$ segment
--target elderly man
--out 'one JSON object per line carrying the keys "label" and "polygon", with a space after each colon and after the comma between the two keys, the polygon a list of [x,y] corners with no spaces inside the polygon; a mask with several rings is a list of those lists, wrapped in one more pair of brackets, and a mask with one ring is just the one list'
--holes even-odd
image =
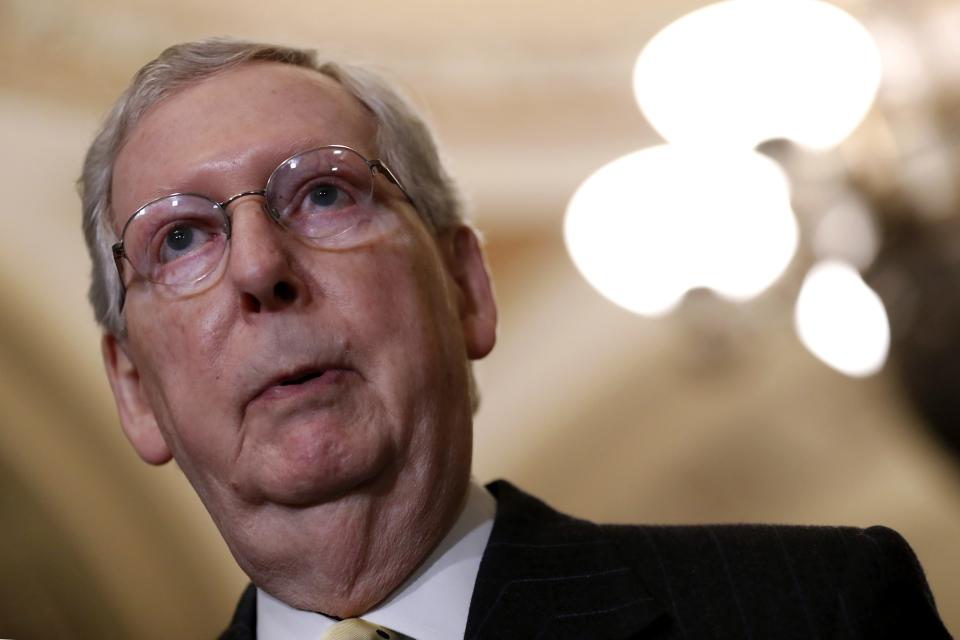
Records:
{"label": "elderly man", "polygon": [[481,488],[470,481],[473,392],[470,360],[484,357],[495,346],[496,310],[479,241],[464,220],[425,124],[392,89],[366,71],[318,61],[310,51],[214,39],[172,47],[142,69],[111,112],[88,154],[81,180],[86,238],[94,263],[91,299],[104,332],[102,351],[123,429],[142,459],[156,465],[175,458],[208,510],[234,556],[252,581],[224,638],[412,637],[420,640],[455,638],[946,637],[919,566],[903,539],[888,530],[745,527],[601,527],[561,515],[504,482]]}

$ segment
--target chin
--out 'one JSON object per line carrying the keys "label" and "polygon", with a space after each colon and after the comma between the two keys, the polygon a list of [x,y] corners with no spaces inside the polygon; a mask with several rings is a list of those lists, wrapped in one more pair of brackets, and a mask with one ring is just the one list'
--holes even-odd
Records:
{"label": "chin", "polygon": [[255,470],[251,477],[234,485],[241,501],[254,505],[267,503],[294,508],[305,508],[336,502],[349,496],[366,493],[382,483],[384,476],[389,475],[389,465],[378,458],[364,464],[350,465],[342,463],[331,465],[292,463],[276,465],[274,469],[261,467]]}
{"label": "chin", "polygon": [[307,507],[338,500],[350,494],[367,492],[371,486],[382,484],[384,477],[390,476],[396,455],[386,439],[359,439],[357,443],[341,437],[331,437],[328,431],[322,437],[302,438],[303,432],[310,435],[310,429],[296,429],[297,436],[264,446],[250,448],[249,455],[242,455],[237,459],[231,486],[241,501],[251,504],[271,503],[291,507]]}

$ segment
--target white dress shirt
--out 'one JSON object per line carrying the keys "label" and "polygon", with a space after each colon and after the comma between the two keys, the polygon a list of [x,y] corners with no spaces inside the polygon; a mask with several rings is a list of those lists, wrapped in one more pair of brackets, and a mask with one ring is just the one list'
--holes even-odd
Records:
{"label": "white dress shirt", "polygon": [[[471,480],[465,505],[454,525],[427,559],[400,587],[377,607],[363,614],[363,618],[419,640],[440,640],[463,639],[473,590],[483,553],[491,532],[497,504],[492,495],[475,481]],[[257,640],[318,640],[336,621],[322,614],[295,609],[259,589],[257,593]]]}

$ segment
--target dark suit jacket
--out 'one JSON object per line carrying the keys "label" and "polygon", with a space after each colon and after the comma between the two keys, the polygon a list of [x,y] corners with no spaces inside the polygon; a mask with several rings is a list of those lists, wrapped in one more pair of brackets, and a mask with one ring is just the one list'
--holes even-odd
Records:
{"label": "dark suit jacket", "polygon": [[[508,639],[666,639],[670,638],[799,639],[921,639],[950,637],[939,618],[921,568],[906,542],[894,531],[879,526],[868,529],[755,525],[684,526],[602,526],[565,516],[502,480],[488,486],[498,500],[496,519],[475,586],[466,631],[467,640]],[[255,638],[255,591],[251,585],[244,593],[231,624],[220,640],[243,640]]]}

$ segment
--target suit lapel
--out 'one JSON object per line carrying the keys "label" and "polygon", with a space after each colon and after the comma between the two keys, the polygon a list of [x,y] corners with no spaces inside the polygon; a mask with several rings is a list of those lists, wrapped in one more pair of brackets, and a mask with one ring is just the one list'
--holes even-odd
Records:
{"label": "suit lapel", "polygon": [[643,629],[665,614],[632,568],[620,559],[614,540],[599,526],[562,515],[502,480],[488,487],[498,500],[497,514],[492,533],[480,567],[467,624],[466,640],[483,640],[489,638],[590,638],[598,640],[613,640],[639,637]]}
{"label": "suit lapel", "polygon": [[249,584],[243,593],[239,601],[229,627],[219,636],[218,640],[253,640],[256,635],[256,623],[257,613],[256,609],[257,597],[256,589],[253,584]]}

